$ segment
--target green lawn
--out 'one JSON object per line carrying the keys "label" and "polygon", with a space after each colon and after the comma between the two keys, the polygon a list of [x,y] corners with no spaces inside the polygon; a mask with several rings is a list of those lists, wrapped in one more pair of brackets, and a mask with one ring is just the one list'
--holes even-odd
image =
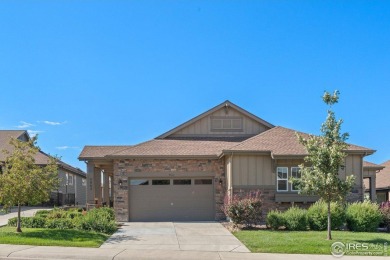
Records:
{"label": "green lawn", "polygon": [[326,231],[305,231],[301,232],[297,231],[281,231],[259,230],[247,231],[249,230],[245,230],[232,233],[245,245],[246,245],[251,252],[272,253],[310,254],[325,254],[329,255],[331,246],[333,242],[352,243],[369,243],[370,245],[379,244],[382,246],[387,242],[388,246],[387,254],[390,255],[390,233],[372,233],[358,232],[336,231],[332,231],[332,241],[326,240]]}
{"label": "green lawn", "polygon": [[75,230],[61,230],[57,229],[35,228],[22,228],[22,233],[15,233],[16,227],[2,227],[0,230],[0,244],[21,244],[26,245],[49,246],[81,247],[98,247],[110,236],[104,234],[92,232]]}

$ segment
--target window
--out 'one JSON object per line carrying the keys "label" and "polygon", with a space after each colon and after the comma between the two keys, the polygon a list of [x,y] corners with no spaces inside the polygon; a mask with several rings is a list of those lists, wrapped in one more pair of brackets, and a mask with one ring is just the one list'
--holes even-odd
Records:
{"label": "window", "polygon": [[170,180],[168,179],[163,179],[159,180],[152,180],[152,185],[170,185]]}
{"label": "window", "polygon": [[130,181],[130,185],[132,186],[145,185],[149,185],[149,180],[143,179],[131,179]]}
{"label": "window", "polygon": [[286,167],[277,167],[277,191],[288,191],[288,168]]}
{"label": "window", "polygon": [[[297,179],[301,178],[301,174],[300,169],[299,167],[291,167],[291,177],[293,178],[297,178]],[[297,186],[297,185],[292,184],[291,186],[291,190],[293,191],[297,191],[299,190]]]}
{"label": "window", "polygon": [[73,176],[69,174],[66,174],[66,178],[67,182],[66,180],[66,185],[70,186],[73,185]]}
{"label": "window", "polygon": [[191,179],[174,179],[173,182],[174,185],[191,185]]}
{"label": "window", "polygon": [[243,131],[243,118],[241,117],[211,117],[211,131],[239,131],[239,132]]}
{"label": "window", "polygon": [[82,186],[86,186],[86,179],[84,178],[82,178]]}
{"label": "window", "polygon": [[210,179],[195,179],[194,184],[197,185],[210,185],[212,184],[212,180]]}

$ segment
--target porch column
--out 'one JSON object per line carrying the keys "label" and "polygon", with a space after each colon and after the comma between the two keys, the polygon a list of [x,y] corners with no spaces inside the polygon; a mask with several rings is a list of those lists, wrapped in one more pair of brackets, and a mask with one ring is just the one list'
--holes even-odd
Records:
{"label": "porch column", "polygon": [[104,177],[103,190],[104,190],[103,195],[104,202],[106,202],[106,206],[109,206],[109,200],[110,202],[109,193],[109,171],[108,173],[105,169],[104,173]]}
{"label": "porch column", "polygon": [[376,202],[377,201],[376,190],[376,178],[375,174],[370,177],[370,197],[372,202]]}
{"label": "porch column", "polygon": [[90,161],[88,161],[87,164],[87,176],[86,182],[87,180],[86,195],[86,203],[91,204],[93,204],[95,195],[94,192],[94,169],[95,171],[94,163]]}
{"label": "porch column", "polygon": [[94,203],[97,199],[97,204],[101,204],[102,203],[102,199],[101,182],[101,169],[96,167],[94,169]]}

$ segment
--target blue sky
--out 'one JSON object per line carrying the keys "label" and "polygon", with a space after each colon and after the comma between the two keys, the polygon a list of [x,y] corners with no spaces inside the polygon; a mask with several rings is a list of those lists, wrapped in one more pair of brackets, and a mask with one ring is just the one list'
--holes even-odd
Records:
{"label": "blue sky", "polygon": [[321,102],[322,91],[338,89],[341,93],[340,103],[335,106],[336,116],[344,119],[343,130],[350,133],[349,142],[378,150],[376,154],[365,159],[378,163],[390,159],[389,109],[390,89],[390,3],[385,1],[160,1],[0,1],[0,129],[26,129],[39,132],[39,146],[46,152],[62,156],[64,161],[85,169],[85,164],[76,160],[83,145],[134,144],[153,138],[228,99],[269,122],[301,131],[317,134],[326,114],[326,106]]}

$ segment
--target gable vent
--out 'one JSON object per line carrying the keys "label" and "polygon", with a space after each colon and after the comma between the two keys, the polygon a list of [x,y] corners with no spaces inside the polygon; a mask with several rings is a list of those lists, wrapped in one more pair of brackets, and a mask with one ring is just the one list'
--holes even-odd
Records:
{"label": "gable vent", "polygon": [[211,131],[222,131],[235,132],[239,132],[243,131],[243,118],[241,117],[211,117],[211,123],[210,125]]}

